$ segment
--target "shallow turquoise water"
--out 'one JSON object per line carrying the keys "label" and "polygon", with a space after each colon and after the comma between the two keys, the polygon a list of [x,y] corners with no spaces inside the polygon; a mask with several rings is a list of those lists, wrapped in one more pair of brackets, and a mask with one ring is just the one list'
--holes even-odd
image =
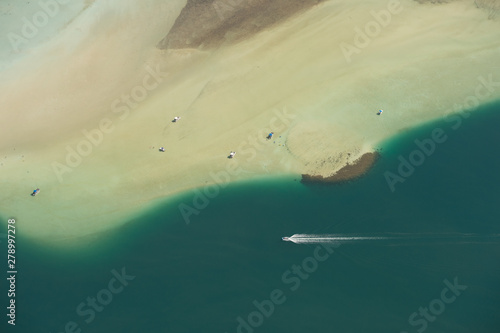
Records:
{"label": "shallow turquoise water", "polygon": [[[493,236],[500,234],[499,152],[500,144],[500,104],[485,107],[453,130],[453,122],[439,121],[405,133],[383,144],[381,149],[382,157],[364,178],[342,185],[305,185],[295,178],[255,181],[227,186],[186,225],[177,206],[182,203],[192,206],[193,193],[187,193],[158,207],[153,211],[105,235],[99,240],[89,240],[88,246],[76,253],[56,251],[34,244],[18,236],[17,324],[14,332],[63,332],[68,322],[73,321],[84,332],[399,332],[497,332],[500,327],[500,240]],[[407,159],[417,147],[414,140],[430,138],[435,128],[442,128],[447,137],[403,182],[396,183],[392,193],[384,175],[389,171],[396,174],[401,156]],[[311,245],[282,242],[279,238],[297,233],[312,234],[352,234],[360,236],[382,235],[400,238],[372,241],[361,240],[327,249]],[[128,275],[135,276],[119,293],[107,293],[114,269],[120,272],[123,266]],[[95,317],[91,319],[87,298],[99,294],[108,304],[94,311]],[[268,316],[257,313],[254,302],[267,305],[273,290],[278,290],[273,312],[267,307]],[[449,303],[442,302],[442,292],[455,278],[466,290],[444,294]],[[427,319],[417,312],[432,305],[434,310]],[[83,301],[85,315],[77,314],[76,309]],[[293,265],[303,267],[300,273],[292,273]],[[239,327],[238,316],[246,323]],[[415,311],[413,325],[408,320]],[[476,234],[475,238],[467,238],[465,234]],[[443,235],[438,240],[430,235]]]}

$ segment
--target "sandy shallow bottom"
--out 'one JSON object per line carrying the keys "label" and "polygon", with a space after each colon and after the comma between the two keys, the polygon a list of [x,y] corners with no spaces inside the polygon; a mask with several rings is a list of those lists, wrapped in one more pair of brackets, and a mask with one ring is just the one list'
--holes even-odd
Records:
{"label": "sandy shallow bottom", "polygon": [[[284,174],[305,174],[329,177],[347,164],[374,150],[378,142],[416,125],[444,116],[476,103],[485,103],[500,97],[500,22],[465,0],[443,5],[420,4],[403,0],[384,25],[376,25],[373,12],[388,11],[387,1],[327,1],[237,43],[228,43],[214,49],[158,49],[157,44],[166,36],[186,2],[148,0],[140,3],[135,1],[96,1],[83,7],[81,12],[46,41],[23,51],[16,62],[6,58],[2,61],[1,98],[1,117],[6,127],[0,133],[0,170],[2,177],[0,211],[5,217],[16,217],[29,237],[62,244],[75,243],[80,237],[113,228],[147,208],[156,200],[193,188],[217,183]],[[374,29],[364,42],[355,39],[357,29]],[[38,186],[42,191],[35,198],[28,195]],[[235,158],[227,159],[229,151],[237,151]],[[272,140],[264,139],[271,130],[275,133]],[[176,124],[170,121],[176,116],[182,117]],[[354,52],[347,56],[341,47]],[[378,109],[384,109],[383,115],[377,116]]]}

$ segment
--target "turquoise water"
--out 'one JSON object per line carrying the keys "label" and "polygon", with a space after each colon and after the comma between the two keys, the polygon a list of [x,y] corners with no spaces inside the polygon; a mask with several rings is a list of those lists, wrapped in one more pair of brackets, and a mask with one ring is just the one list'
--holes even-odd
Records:
{"label": "turquoise water", "polygon": [[[67,253],[33,244],[18,234],[17,326],[9,332],[114,332],[349,332],[497,332],[500,327],[500,241],[495,235],[500,234],[500,194],[498,190],[500,161],[500,104],[484,107],[453,130],[453,122],[439,121],[405,133],[383,144],[381,148],[382,157],[366,176],[356,181],[340,185],[306,185],[293,178],[257,181],[227,186],[186,224],[177,206],[182,203],[192,206],[193,193],[187,193],[158,207],[153,211],[96,240],[88,240],[88,246],[76,252]],[[435,128],[442,128],[447,137],[403,182],[396,182],[393,193],[384,178],[387,171],[397,174],[400,155],[407,159],[417,147],[413,140],[430,138]],[[361,236],[389,236],[397,238],[336,244],[327,248],[280,241],[281,237],[296,234],[351,234]],[[130,278],[124,286],[114,281],[112,270],[121,271],[123,267]],[[91,311],[86,299],[99,294],[106,305]],[[455,279],[467,289],[443,293],[446,280],[453,285]],[[418,309],[430,307],[435,309],[425,317]],[[84,315],[77,314],[76,309],[83,302]],[[293,265],[303,267],[299,273],[292,273]],[[259,313],[254,301],[265,306]],[[272,312],[269,305],[271,294],[274,300]],[[408,317],[417,312],[411,324]]]}

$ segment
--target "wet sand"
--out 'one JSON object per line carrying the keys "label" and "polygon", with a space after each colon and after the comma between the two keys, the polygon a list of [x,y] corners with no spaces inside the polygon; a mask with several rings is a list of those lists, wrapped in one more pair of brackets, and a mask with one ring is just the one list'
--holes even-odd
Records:
{"label": "wet sand", "polygon": [[324,1],[325,0],[275,0],[271,1],[261,0],[230,1],[214,0],[189,0],[186,4],[169,33],[157,46],[162,49],[204,48],[203,49],[218,47],[223,44],[231,44],[239,42],[292,17]]}
{"label": "wet sand", "polygon": [[[288,8],[283,1],[270,2],[263,15],[265,1],[244,2],[223,14],[221,21],[213,2],[199,2],[146,0],[141,2],[110,0],[83,4],[81,12],[58,18],[57,24],[46,37],[17,53],[7,50],[10,58],[1,58],[0,115],[6,127],[0,133],[0,170],[3,178],[0,213],[23,221],[26,235],[47,242],[62,244],[76,243],[82,237],[115,228],[162,200],[193,188],[285,174],[327,178],[335,174],[354,174],[355,161],[375,151],[378,143],[409,128],[463,109],[471,102],[484,103],[500,98],[500,68],[496,66],[500,52],[500,22],[485,9],[465,0],[441,4],[401,1],[380,30],[363,43],[357,33],[378,24],[373,15],[389,11],[389,2],[372,1],[310,1]],[[28,195],[36,188],[42,189],[35,198]],[[20,19],[10,20],[18,32]],[[271,130],[275,133],[272,141],[264,139]],[[238,152],[233,160],[226,158],[230,151]],[[171,123],[175,116],[181,116],[180,122]],[[196,19],[199,10],[207,16]],[[384,109],[383,115],[377,116],[378,109]]]}
{"label": "wet sand", "polygon": [[326,183],[335,184],[342,183],[359,178],[366,174],[375,163],[380,156],[376,151],[371,153],[365,153],[358,159],[351,164],[346,165],[330,176],[315,175],[311,175],[303,174],[301,182],[305,183]]}

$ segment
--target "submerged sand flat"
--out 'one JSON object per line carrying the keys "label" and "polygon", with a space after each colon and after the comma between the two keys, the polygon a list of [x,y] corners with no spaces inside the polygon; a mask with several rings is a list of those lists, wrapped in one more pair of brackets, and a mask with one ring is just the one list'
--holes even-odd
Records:
{"label": "submerged sand flat", "polygon": [[[102,1],[84,2],[76,15],[74,10],[50,36],[16,53],[3,50],[1,85],[0,169],[2,181],[0,211],[3,215],[16,218],[24,233],[40,240],[62,244],[115,227],[159,199],[196,187],[269,175],[302,174],[328,177],[366,153],[374,151],[377,143],[406,129],[464,108],[466,103],[485,103],[500,98],[500,22],[489,7],[478,8],[472,1],[455,1],[444,4],[420,3],[413,1],[323,1],[289,11],[274,20],[262,17],[242,0],[217,2],[222,15],[214,6],[204,6],[206,23],[188,24],[197,18],[186,9],[187,1]],[[377,24],[372,12],[394,12]],[[224,24],[234,16],[241,17],[240,6],[248,18]],[[29,195],[38,186],[42,190],[36,198]],[[269,131],[276,132],[272,141],[264,140]],[[230,151],[238,152],[233,160],[226,159]],[[358,31],[366,30],[372,36],[360,37]],[[182,117],[178,124],[170,121],[176,116]],[[382,116],[376,116],[377,109],[385,109]],[[167,148],[165,154],[158,151],[160,146]],[[196,37],[190,46],[188,36]],[[191,5],[210,1],[193,1]]]}

